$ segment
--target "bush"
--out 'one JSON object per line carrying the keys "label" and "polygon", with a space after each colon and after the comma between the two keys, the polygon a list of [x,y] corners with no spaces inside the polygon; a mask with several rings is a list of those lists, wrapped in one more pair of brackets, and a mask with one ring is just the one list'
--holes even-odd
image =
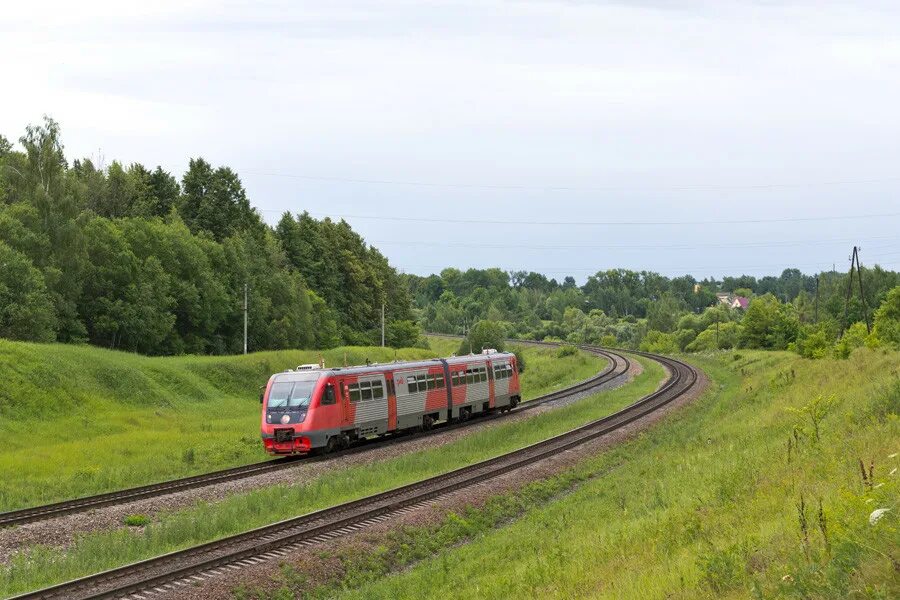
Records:
{"label": "bush", "polygon": [[640,344],[640,350],[653,353],[666,354],[677,353],[679,349],[673,334],[669,334],[654,330],[650,330]]}
{"label": "bush", "polygon": [[141,514],[136,514],[132,515],[127,515],[121,520],[126,525],[132,527],[144,527],[150,523],[150,519],[148,516]]}
{"label": "bush", "polygon": [[601,346],[613,348],[617,347],[618,341],[615,335],[607,334],[602,337],[600,341]]}
{"label": "bush", "polygon": [[874,323],[873,338],[882,344],[895,348],[900,349],[900,285],[890,290],[885,300],[877,310],[875,314]]}
{"label": "bush", "polygon": [[573,356],[578,354],[578,350],[575,346],[571,345],[564,345],[559,348],[556,354],[558,358],[563,358],[569,356]]}

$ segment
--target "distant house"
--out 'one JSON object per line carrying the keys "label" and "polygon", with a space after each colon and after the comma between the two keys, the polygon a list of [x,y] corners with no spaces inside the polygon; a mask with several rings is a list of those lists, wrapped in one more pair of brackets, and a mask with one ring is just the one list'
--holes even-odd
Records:
{"label": "distant house", "polygon": [[746,310],[749,305],[750,301],[748,298],[741,296],[735,296],[730,304],[730,308],[737,309]]}
{"label": "distant house", "polygon": [[746,310],[751,300],[742,296],[736,296],[727,292],[720,292],[716,294],[718,302],[727,306],[733,309],[737,309]]}

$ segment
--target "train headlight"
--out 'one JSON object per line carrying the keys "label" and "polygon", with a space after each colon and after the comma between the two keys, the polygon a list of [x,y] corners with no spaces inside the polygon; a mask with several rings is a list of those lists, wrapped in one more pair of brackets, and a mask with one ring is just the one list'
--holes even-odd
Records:
{"label": "train headlight", "polygon": [[270,423],[272,422],[272,419],[271,414],[267,414],[267,422]]}
{"label": "train headlight", "polygon": [[290,421],[290,417],[288,414],[284,414],[281,418],[281,420],[280,420],[282,424],[288,424]]}

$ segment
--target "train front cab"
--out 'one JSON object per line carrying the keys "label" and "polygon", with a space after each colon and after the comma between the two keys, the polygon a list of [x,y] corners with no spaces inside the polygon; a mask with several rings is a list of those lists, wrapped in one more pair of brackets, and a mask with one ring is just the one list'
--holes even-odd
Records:
{"label": "train front cab", "polygon": [[272,375],[262,396],[261,434],[265,450],[270,454],[277,455],[304,454],[326,446],[330,434],[340,433],[342,423],[343,403],[339,401],[335,380],[321,371],[294,371]]}

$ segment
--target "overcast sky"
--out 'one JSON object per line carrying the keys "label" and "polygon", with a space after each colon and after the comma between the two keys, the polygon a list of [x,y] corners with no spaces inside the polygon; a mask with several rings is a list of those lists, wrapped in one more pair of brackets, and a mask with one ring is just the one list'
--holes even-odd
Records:
{"label": "overcast sky", "polygon": [[[359,1],[218,3],[189,1],[51,3],[31,0],[4,7],[0,25],[3,91],[0,95],[0,132],[13,140],[46,113],[61,123],[67,156],[161,165],[180,176],[192,156],[237,169],[254,204],[271,224],[286,210],[345,218],[400,269],[422,275],[449,266],[537,270],[558,278],[570,273],[580,281],[597,270],[618,267],[655,270],[668,275],[776,274],[786,267],[846,270],[851,246],[860,243],[862,263],[900,268],[900,13],[897,2],[580,1],[502,2]],[[852,215],[883,215],[875,218],[832,219]]]}

